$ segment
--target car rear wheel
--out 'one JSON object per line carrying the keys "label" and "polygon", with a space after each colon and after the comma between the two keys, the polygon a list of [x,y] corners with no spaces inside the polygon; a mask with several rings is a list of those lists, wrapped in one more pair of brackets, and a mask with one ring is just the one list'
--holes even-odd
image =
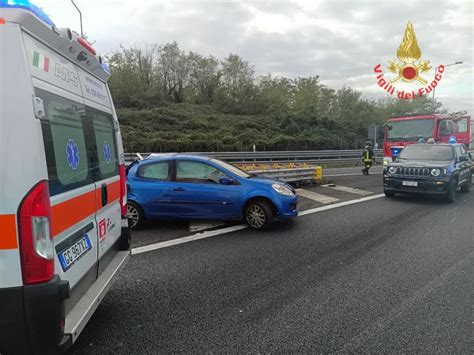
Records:
{"label": "car rear wheel", "polygon": [[467,193],[470,192],[472,181],[472,174],[471,174],[467,182],[466,182],[461,186],[461,190],[463,193]]}
{"label": "car rear wheel", "polygon": [[390,198],[395,197],[395,192],[384,189],[384,192],[385,196]]}
{"label": "car rear wheel", "polygon": [[129,225],[131,229],[135,229],[136,228],[142,223],[144,219],[143,217],[143,213],[139,205],[132,201],[128,201],[130,202],[127,202],[127,209],[129,221]]}
{"label": "car rear wheel", "polygon": [[271,207],[266,201],[257,200],[249,203],[245,210],[245,218],[248,225],[252,228],[258,230],[264,230],[269,228],[272,222],[273,218],[273,212]]}
{"label": "car rear wheel", "polygon": [[456,198],[456,194],[458,185],[458,181],[455,179],[453,179],[450,184],[448,188],[448,190],[445,196],[445,201],[451,203],[453,203],[454,202]]}

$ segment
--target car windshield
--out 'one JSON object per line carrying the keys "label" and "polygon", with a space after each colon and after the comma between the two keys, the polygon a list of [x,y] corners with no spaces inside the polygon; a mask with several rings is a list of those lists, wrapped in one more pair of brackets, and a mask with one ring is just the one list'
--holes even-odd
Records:
{"label": "car windshield", "polygon": [[427,138],[432,136],[434,122],[433,117],[429,119],[421,119],[401,121],[394,121],[387,123],[387,141],[415,141],[422,137]]}
{"label": "car windshield", "polygon": [[452,160],[453,156],[453,152],[451,147],[446,145],[433,145],[429,144],[427,145],[411,145],[402,150],[401,155],[396,159],[403,160],[421,160],[444,161],[448,161]]}
{"label": "car windshield", "polygon": [[236,167],[223,161],[215,159],[211,159],[210,161],[222,167],[238,176],[243,178],[247,178],[251,177],[251,175]]}

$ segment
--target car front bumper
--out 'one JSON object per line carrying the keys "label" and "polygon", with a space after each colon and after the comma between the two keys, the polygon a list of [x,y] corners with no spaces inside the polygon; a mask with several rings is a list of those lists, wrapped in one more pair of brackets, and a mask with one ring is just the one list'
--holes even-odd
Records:
{"label": "car front bumper", "polygon": [[278,217],[281,218],[289,218],[296,217],[298,214],[297,205],[299,201],[299,196],[295,195],[291,196],[281,196],[276,206],[278,210]]}
{"label": "car front bumper", "polygon": [[[442,179],[420,179],[413,177],[396,177],[384,175],[383,179],[383,183],[384,189],[392,192],[407,193],[407,194],[414,193],[431,194],[435,195],[444,194],[448,191],[449,185],[449,181]],[[415,182],[417,186],[407,186],[403,184],[404,181]]]}

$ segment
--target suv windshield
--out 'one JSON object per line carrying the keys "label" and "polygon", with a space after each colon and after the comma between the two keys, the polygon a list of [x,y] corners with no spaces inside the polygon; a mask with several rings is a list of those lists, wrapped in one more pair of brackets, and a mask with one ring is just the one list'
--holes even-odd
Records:
{"label": "suv windshield", "polygon": [[421,137],[427,138],[432,136],[434,121],[432,117],[428,119],[421,119],[401,121],[395,121],[387,123],[387,141],[415,141]]}
{"label": "suv windshield", "polygon": [[411,145],[402,150],[401,155],[396,159],[405,160],[422,160],[445,161],[449,161],[453,159],[453,151],[451,146],[443,145],[420,145]]}

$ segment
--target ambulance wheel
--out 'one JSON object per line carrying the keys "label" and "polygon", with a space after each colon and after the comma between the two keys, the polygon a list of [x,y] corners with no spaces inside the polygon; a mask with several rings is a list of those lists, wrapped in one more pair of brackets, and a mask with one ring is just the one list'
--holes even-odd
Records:
{"label": "ambulance wheel", "polygon": [[129,227],[123,227],[121,230],[121,234],[119,244],[119,249],[122,250],[129,250],[131,245],[131,228]]}
{"label": "ambulance wheel", "polygon": [[128,201],[127,204],[127,208],[129,225],[130,229],[134,229],[138,227],[142,224],[144,219],[142,210],[140,206],[136,203],[132,201]]}

